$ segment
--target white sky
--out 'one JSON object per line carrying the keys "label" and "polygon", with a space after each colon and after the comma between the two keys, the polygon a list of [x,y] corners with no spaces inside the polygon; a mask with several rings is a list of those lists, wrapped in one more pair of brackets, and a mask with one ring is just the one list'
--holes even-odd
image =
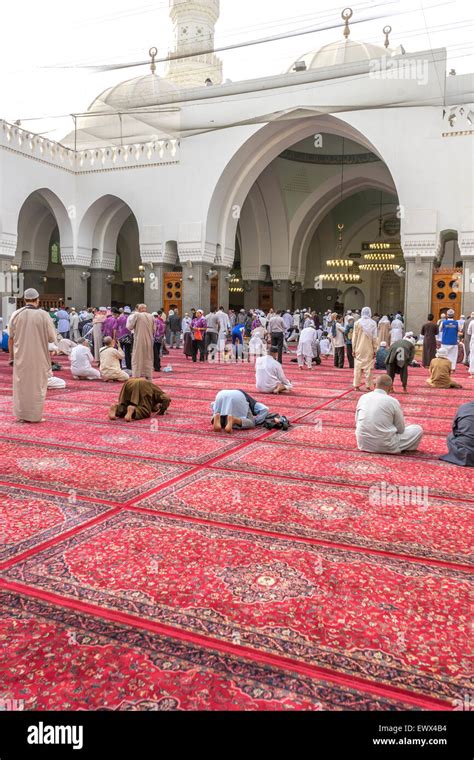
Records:
{"label": "white sky", "polygon": [[[0,48],[0,117],[12,122],[20,117],[23,126],[37,132],[57,127],[50,135],[57,138],[72,128],[72,119],[50,121],[52,117],[85,111],[93,99],[106,88],[123,80],[146,73],[146,66],[98,74],[80,66],[84,65],[134,62],[147,59],[149,47],[158,46],[160,57],[165,57],[172,44],[172,30],[167,0],[83,0],[79,3],[62,0],[26,0],[2,5],[2,44]],[[224,64],[224,77],[235,80],[280,73],[302,54],[342,37],[341,11],[344,5],[322,0],[221,0],[221,14],[216,29],[216,46],[244,41],[288,31],[309,29],[314,26],[341,23],[340,28],[220,54]],[[351,3],[354,13],[352,20],[375,18],[352,26],[351,39],[383,44],[382,27],[387,24],[392,25],[391,48],[403,44],[408,52],[439,47],[448,48],[448,64],[459,73],[474,72],[473,25],[472,0],[359,0]],[[25,121],[32,117],[41,117],[40,121]],[[59,65],[72,68],[53,68]]]}

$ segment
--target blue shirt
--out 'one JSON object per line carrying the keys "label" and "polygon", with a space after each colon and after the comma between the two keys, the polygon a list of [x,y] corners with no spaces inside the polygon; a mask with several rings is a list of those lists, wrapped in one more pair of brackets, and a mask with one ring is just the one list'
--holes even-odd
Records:
{"label": "blue shirt", "polygon": [[57,329],[59,333],[64,333],[69,332],[70,328],[69,315],[65,310],[57,310],[56,315],[58,322]]}
{"label": "blue shirt", "polygon": [[245,328],[243,324],[239,324],[234,327],[232,331],[232,337],[237,337],[243,340],[243,335],[245,332]]}
{"label": "blue shirt", "polygon": [[459,329],[457,321],[452,319],[444,320],[441,326],[442,338],[442,345],[457,345],[458,341],[458,335]]}

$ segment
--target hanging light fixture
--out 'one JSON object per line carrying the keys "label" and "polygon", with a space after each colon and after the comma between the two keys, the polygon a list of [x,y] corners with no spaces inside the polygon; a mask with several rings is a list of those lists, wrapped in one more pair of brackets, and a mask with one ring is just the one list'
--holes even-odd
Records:
{"label": "hanging light fixture", "polygon": [[355,264],[352,260],[346,259],[328,259],[330,260],[326,260],[326,266],[331,267],[351,267]]}
{"label": "hanging light fixture", "polygon": [[359,269],[363,271],[394,271],[399,268],[399,264],[393,263],[377,262],[379,263],[368,263],[359,265]]}
{"label": "hanging light fixture", "polygon": [[[378,233],[375,240],[369,243],[362,243],[362,250],[370,251],[362,256],[366,261],[379,262],[386,262],[393,261],[397,256],[401,254],[401,250],[398,243],[389,242],[384,240],[383,231],[383,193],[381,190],[380,195],[380,201],[378,223],[379,221]],[[365,265],[361,265],[361,268],[369,269]]]}
{"label": "hanging light fixture", "polygon": [[[343,257],[343,237],[345,226],[343,222],[337,223],[338,234],[335,249],[335,258],[326,260],[326,267],[338,269],[339,271],[330,273],[317,275],[315,278],[315,285],[324,281],[332,282],[351,283],[359,283],[363,281],[357,272],[358,268],[354,264],[354,260]],[[345,139],[342,137],[342,151],[341,172],[340,195],[340,204],[342,204],[343,198],[344,169],[345,149]]]}

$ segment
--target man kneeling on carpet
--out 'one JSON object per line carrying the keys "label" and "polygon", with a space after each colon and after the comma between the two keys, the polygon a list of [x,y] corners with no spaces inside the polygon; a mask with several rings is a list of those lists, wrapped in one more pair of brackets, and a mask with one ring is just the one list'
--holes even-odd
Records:
{"label": "man kneeling on carpet", "polygon": [[243,391],[239,390],[222,390],[217,395],[215,400],[211,405],[213,413],[212,422],[215,432],[221,432],[223,428],[227,433],[231,433],[233,428],[249,429],[254,427],[263,423],[270,410],[263,404],[254,400],[253,398]]}
{"label": "man kneeling on carpet", "polygon": [[104,344],[99,353],[100,371],[102,379],[106,382],[126,382],[130,377],[129,373],[121,369],[121,363],[125,356],[122,350],[115,347],[115,342],[112,337],[108,336],[103,339]]}
{"label": "man kneeling on carpet", "polygon": [[94,359],[91,353],[88,341],[84,338],[80,338],[76,347],[72,351],[69,357],[71,364],[71,371],[74,379],[100,380],[100,371],[91,366]]}
{"label": "man kneeling on carpet", "polygon": [[143,378],[132,378],[127,380],[122,387],[119,398],[119,402],[111,407],[109,411],[109,419],[123,418],[126,422],[148,418],[154,413],[163,415],[171,403],[171,399],[158,386]]}
{"label": "man kneeling on carpet", "polygon": [[356,436],[358,448],[363,451],[376,453],[399,454],[404,451],[412,451],[417,449],[423,435],[423,428],[418,425],[405,425],[404,417],[400,402],[389,395],[393,389],[393,380],[385,374],[377,377],[375,390],[361,397],[356,407]]}

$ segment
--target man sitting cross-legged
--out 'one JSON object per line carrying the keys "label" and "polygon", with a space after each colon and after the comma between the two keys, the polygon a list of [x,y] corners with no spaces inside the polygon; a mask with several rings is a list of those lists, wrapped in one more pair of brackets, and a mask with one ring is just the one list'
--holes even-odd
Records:
{"label": "man sitting cross-legged", "polygon": [[100,371],[91,366],[94,359],[90,351],[89,342],[84,338],[80,338],[78,344],[72,351],[69,357],[71,364],[71,371],[74,379],[79,379],[96,380],[100,379]]}
{"label": "man sitting cross-legged", "polygon": [[109,419],[123,418],[128,422],[148,418],[155,412],[162,416],[170,405],[171,399],[158,386],[143,378],[132,378],[127,380],[122,387],[119,398],[119,402],[111,407],[109,411]]}
{"label": "man sitting cross-legged", "polygon": [[102,379],[108,382],[125,382],[131,377],[128,373],[121,369],[121,363],[125,356],[122,350],[115,347],[115,340],[108,336],[103,339],[104,344],[99,353],[100,359],[100,370]]}
{"label": "man sitting cross-legged", "polygon": [[271,350],[271,355],[267,355],[257,358],[256,363],[256,388],[261,392],[279,394],[286,391],[290,391],[292,387],[291,382],[286,377],[283,371],[282,365],[275,358],[278,354],[278,348],[272,345]]}
{"label": "man sitting cross-legged", "polygon": [[377,453],[398,454],[404,451],[412,451],[417,449],[423,435],[423,428],[418,425],[411,425],[405,426],[404,416],[400,403],[389,395],[393,389],[393,380],[385,374],[377,377],[375,390],[361,397],[356,407],[356,436],[358,448],[363,451]]}

